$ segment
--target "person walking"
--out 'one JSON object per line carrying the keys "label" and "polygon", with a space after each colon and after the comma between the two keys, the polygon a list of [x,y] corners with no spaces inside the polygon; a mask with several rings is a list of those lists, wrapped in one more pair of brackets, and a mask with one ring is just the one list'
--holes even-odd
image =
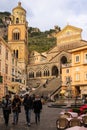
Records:
{"label": "person walking", "polygon": [[25,111],[26,119],[27,125],[30,126],[31,124],[31,112],[33,104],[33,99],[32,101],[31,95],[30,97],[27,93],[26,95],[23,102],[24,107]]}
{"label": "person walking", "polygon": [[6,95],[4,99],[2,101],[3,116],[5,121],[5,125],[8,126],[9,120],[9,115],[11,112],[11,100],[9,99],[9,95]]}
{"label": "person walking", "polygon": [[19,114],[21,111],[21,100],[19,96],[19,95],[16,94],[14,97],[13,101],[12,102],[13,117],[13,123],[14,125],[18,123],[19,115]]}
{"label": "person walking", "polygon": [[35,99],[33,103],[33,107],[35,115],[35,119],[36,125],[39,121],[40,123],[40,115],[42,108],[42,103],[40,98],[38,94],[37,96],[36,94]]}

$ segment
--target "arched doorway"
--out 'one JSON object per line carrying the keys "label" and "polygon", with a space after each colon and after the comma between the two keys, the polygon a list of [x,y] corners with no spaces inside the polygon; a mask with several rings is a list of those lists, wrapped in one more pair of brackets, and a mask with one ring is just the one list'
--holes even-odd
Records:
{"label": "arched doorway", "polygon": [[52,76],[54,76],[58,77],[58,72],[59,74],[58,68],[55,66],[53,66],[52,69]]}
{"label": "arched doorway", "polygon": [[64,56],[62,56],[61,60],[61,64],[66,64],[67,62],[67,58]]}
{"label": "arched doorway", "polygon": [[62,56],[60,60],[60,74],[62,74],[62,64],[66,64],[67,62],[67,58],[64,56]]}

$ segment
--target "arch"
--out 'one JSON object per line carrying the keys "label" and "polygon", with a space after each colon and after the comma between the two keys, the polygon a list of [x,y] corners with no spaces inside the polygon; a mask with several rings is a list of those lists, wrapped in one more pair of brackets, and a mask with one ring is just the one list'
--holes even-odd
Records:
{"label": "arch", "polygon": [[42,75],[41,71],[37,71],[36,73],[36,77],[41,77]]}
{"label": "arch", "polygon": [[18,58],[18,50],[16,50],[16,58]]}
{"label": "arch", "polygon": [[13,50],[13,55],[17,58],[18,58],[19,52],[18,50]]}
{"label": "arch", "polygon": [[52,76],[54,76],[58,77],[59,73],[57,66],[53,66],[52,69]]}
{"label": "arch", "polygon": [[50,74],[49,70],[44,70],[44,74],[42,75],[46,76],[49,76]]}
{"label": "arch", "polygon": [[12,35],[12,39],[15,40],[19,40],[20,38],[20,30],[16,28],[16,29],[13,30]]}
{"label": "arch", "polygon": [[34,78],[34,72],[29,72],[29,78]]}
{"label": "arch", "polygon": [[66,56],[62,56],[60,61],[62,64],[66,64],[67,63],[67,59]]}
{"label": "arch", "polygon": [[16,23],[19,23],[19,18],[16,18]]}

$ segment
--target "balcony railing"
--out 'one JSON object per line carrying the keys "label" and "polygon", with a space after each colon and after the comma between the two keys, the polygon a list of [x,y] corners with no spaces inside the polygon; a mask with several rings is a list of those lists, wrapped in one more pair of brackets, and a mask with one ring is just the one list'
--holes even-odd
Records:
{"label": "balcony railing", "polygon": [[70,67],[71,65],[71,63],[65,63],[67,64],[62,64],[63,69],[65,67]]}

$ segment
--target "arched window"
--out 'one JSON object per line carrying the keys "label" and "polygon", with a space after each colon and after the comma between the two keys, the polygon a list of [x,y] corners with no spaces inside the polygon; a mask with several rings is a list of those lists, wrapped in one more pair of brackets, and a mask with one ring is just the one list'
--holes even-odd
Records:
{"label": "arched window", "polygon": [[16,58],[18,58],[18,50],[16,50]]}
{"label": "arched window", "polygon": [[61,61],[62,64],[66,64],[67,62],[67,58],[64,56],[62,56]]}
{"label": "arched window", "polygon": [[20,38],[20,31],[17,29],[16,28],[13,32],[13,40],[19,40]]}
{"label": "arched window", "polygon": [[36,77],[41,77],[42,75],[41,71],[37,71],[39,72],[36,72]]}
{"label": "arched window", "polygon": [[15,50],[13,50],[13,54],[15,57]]}
{"label": "arched window", "polygon": [[42,75],[41,70],[40,72],[40,78]]}
{"label": "arched window", "polygon": [[14,57],[18,58],[18,50],[13,50]]}
{"label": "arched window", "polygon": [[34,72],[30,72],[29,74],[29,78],[34,78]]}
{"label": "arched window", "polygon": [[44,70],[44,76],[49,76],[50,73],[49,70]]}
{"label": "arched window", "polygon": [[44,77],[45,75],[45,70],[44,72]]}
{"label": "arched window", "polygon": [[52,69],[52,76],[56,76],[57,78],[58,74],[58,68],[55,66],[53,66]]}
{"label": "arched window", "polygon": [[16,23],[19,23],[19,18],[16,18]]}

